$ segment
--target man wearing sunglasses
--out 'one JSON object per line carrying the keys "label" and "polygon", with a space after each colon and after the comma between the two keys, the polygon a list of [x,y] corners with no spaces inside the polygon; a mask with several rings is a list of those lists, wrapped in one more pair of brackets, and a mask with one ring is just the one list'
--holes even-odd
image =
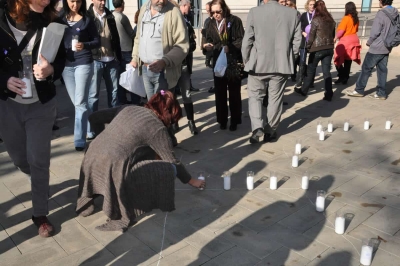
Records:
{"label": "man wearing sunglasses", "polygon": [[140,11],[137,27],[137,33],[134,42],[131,65],[135,68],[139,68],[142,75],[148,100],[156,93],[162,90],[167,90],[175,87],[181,75],[181,65],[187,54],[189,49],[189,40],[185,22],[179,8],[167,0],[150,0],[147,4],[143,5]]}

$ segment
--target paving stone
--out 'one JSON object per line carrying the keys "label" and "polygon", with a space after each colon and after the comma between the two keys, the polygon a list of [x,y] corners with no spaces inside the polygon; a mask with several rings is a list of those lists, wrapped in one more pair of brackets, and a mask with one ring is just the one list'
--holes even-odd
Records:
{"label": "paving stone", "polygon": [[211,260],[204,264],[206,266],[213,266],[211,265],[219,266],[238,265],[242,266],[249,265],[254,265],[259,262],[259,259],[249,253],[243,249],[236,247],[234,247],[217,257]]}
{"label": "paving stone", "polygon": [[16,257],[21,255],[21,254],[18,249],[13,242],[4,229],[0,226],[0,252],[2,261],[4,259]]}
{"label": "paving stone", "polygon": [[364,222],[364,224],[371,227],[386,233],[393,235],[398,231],[400,230],[400,223],[398,222],[400,219],[400,210],[392,208],[393,207],[386,206],[372,216]]}
{"label": "paving stone", "polygon": [[285,247],[282,247],[276,251],[268,256],[257,264],[255,264],[259,266],[266,265],[277,265],[294,266],[309,265],[307,264],[311,261]]}
{"label": "paving stone", "polygon": [[315,237],[311,238],[305,235],[299,233],[283,226],[279,224],[276,224],[258,234],[266,239],[271,239],[276,242],[282,245],[291,250],[293,250],[298,253],[302,256],[310,260],[312,260],[330,247],[320,242],[314,241]]}
{"label": "paving stone", "polygon": [[23,253],[22,255],[11,258],[5,258],[5,260],[2,260],[2,265],[7,266],[18,266],[25,265],[36,266],[46,265],[58,260],[62,258],[67,256],[67,254],[58,244],[53,241],[55,243],[49,243],[44,245],[39,249],[32,250],[31,252]]}
{"label": "paving stone", "polygon": [[310,266],[336,266],[340,265],[353,266],[358,266],[360,265],[359,258],[353,257],[351,252],[345,251],[339,251],[333,248],[330,248],[312,261],[307,265]]}
{"label": "paving stone", "polygon": [[374,188],[362,195],[364,196],[361,197],[365,198],[378,202],[385,205],[390,206],[397,209],[400,209],[400,197],[391,195],[387,192],[377,189],[379,188]]}
{"label": "paving stone", "polygon": [[256,232],[245,227],[239,224],[237,224],[227,229],[223,229],[216,232],[216,236],[221,236],[230,242],[252,254],[260,259],[265,257],[281,247],[282,245],[276,242],[272,239],[268,239],[267,242],[265,237],[256,233]]}
{"label": "paving stone", "polygon": [[375,179],[370,178],[363,176],[357,176],[346,183],[340,186],[339,189],[349,192],[356,195],[360,196],[374,187],[382,181]]}
{"label": "paving stone", "polygon": [[400,257],[395,256],[394,254],[388,253],[381,249],[378,249],[375,254],[372,261],[371,266],[383,266],[381,265],[390,266],[400,266]]}
{"label": "paving stone", "polygon": [[99,243],[92,246],[88,247],[70,255],[65,257],[50,264],[50,266],[60,266],[58,265],[73,266],[79,265],[90,266],[104,265],[108,262],[112,261],[115,257],[106,249]]}
{"label": "paving stone", "polygon": [[389,194],[400,197],[400,175],[393,175],[393,176],[385,180],[376,186],[375,189],[386,192]]}
{"label": "paving stone", "polygon": [[[210,260],[209,259],[206,255],[202,253],[197,249],[191,246],[187,246],[177,251],[176,252],[162,258],[160,262],[161,265],[203,265],[206,261]],[[155,266],[156,264],[157,266],[157,262],[153,262],[155,263],[149,265]]]}

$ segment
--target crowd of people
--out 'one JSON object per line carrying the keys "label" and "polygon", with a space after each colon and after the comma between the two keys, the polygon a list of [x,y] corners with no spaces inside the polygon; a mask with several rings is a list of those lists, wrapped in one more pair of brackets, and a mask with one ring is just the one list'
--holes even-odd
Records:
{"label": "crowd of people", "polygon": [[[235,131],[242,121],[241,81],[247,77],[248,102],[252,133],[249,140],[250,144],[274,141],[281,118],[284,93],[288,79],[296,81],[294,92],[304,97],[313,86],[317,66],[321,61],[325,93],[323,100],[331,102],[334,96],[331,71],[332,58],[338,72],[337,85],[346,85],[349,78],[352,61],[361,64],[360,42],[357,36],[359,21],[355,4],[351,1],[345,5],[345,15],[337,27],[323,0],[307,0],[304,14],[298,13],[295,0],[263,0],[263,5],[250,9],[245,27],[240,18],[232,14],[225,0],[212,0],[205,5],[209,17],[205,20],[200,43],[189,20],[191,0],[149,0],[136,12],[134,29],[124,13],[124,0],[112,0],[115,9],[112,13],[106,8],[104,0],[92,0],[90,7],[86,10],[86,0],[63,0],[62,11],[56,11],[56,2],[48,0],[0,0],[0,45],[2,66],[0,73],[0,136],[15,166],[30,177],[32,189],[33,221],[42,237],[52,236],[54,229],[48,218],[49,175],[52,128],[56,117],[55,80],[62,78],[69,96],[75,108],[74,144],[77,151],[86,151],[81,168],[77,212],[84,217],[93,213],[94,198],[99,195],[104,196],[103,210],[110,219],[99,230],[125,230],[138,215],[155,208],[167,211],[173,210],[174,177],[197,188],[205,188],[204,180],[195,180],[173,154],[173,147],[178,144],[174,134],[179,130],[178,122],[182,116],[182,110],[177,99],[177,91],[181,95],[191,134],[197,136],[192,96],[193,53],[199,44],[205,57],[205,65],[213,70],[214,86],[208,91],[215,94],[216,118],[221,130]],[[387,62],[392,47],[387,47],[384,41],[393,19],[398,19],[398,10],[392,6],[392,0],[379,0],[382,10],[377,13],[367,44],[370,48],[363,61],[361,73],[358,77],[355,90],[346,91],[349,96],[362,97],[372,69],[377,66],[378,84],[376,94],[372,95],[373,99],[386,100]],[[50,62],[38,52],[43,29],[53,22],[65,25],[65,33],[54,61]],[[128,92],[118,85],[119,75],[129,63],[143,79],[147,103],[141,107],[142,97]],[[105,81],[108,109],[98,110],[101,79]],[[221,54],[228,59],[224,75],[215,75],[214,69]],[[26,87],[32,87],[32,96],[26,97]],[[267,107],[267,117],[263,119],[263,105]],[[88,146],[86,140],[92,140]]]}

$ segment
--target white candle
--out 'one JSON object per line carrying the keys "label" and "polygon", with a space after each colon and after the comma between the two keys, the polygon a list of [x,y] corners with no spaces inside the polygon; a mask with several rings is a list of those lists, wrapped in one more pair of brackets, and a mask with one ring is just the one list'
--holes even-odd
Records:
{"label": "white candle", "polygon": [[334,132],[333,131],[333,125],[334,124],[330,123],[329,122],[327,131],[330,133]]}
{"label": "white candle", "polygon": [[276,190],[277,188],[277,177],[275,176],[271,176],[270,179],[270,189],[272,190]]}
{"label": "white candle", "polygon": [[390,130],[391,128],[391,121],[387,120],[385,124],[385,128],[386,130]]}
{"label": "white candle", "polygon": [[317,133],[319,134],[322,130],[322,125],[319,123],[318,122],[317,129]]}
{"label": "white candle", "polygon": [[[200,176],[199,175],[198,180],[205,180],[205,177],[204,176]],[[204,190],[204,188],[199,188],[199,190]]]}
{"label": "white candle", "polygon": [[308,176],[303,176],[302,179],[301,186],[303,190],[307,190],[309,185],[309,180]]}
{"label": "white candle", "polygon": [[345,228],[345,219],[346,218],[338,216],[340,217],[336,217],[335,222],[335,232],[338,234],[344,234]]}
{"label": "white candle", "polygon": [[323,212],[325,207],[325,197],[321,196],[317,196],[316,203],[316,211],[319,212]]}
{"label": "white candle", "polygon": [[365,266],[369,266],[370,265],[372,261],[372,257],[373,249],[372,247],[367,245],[363,245],[361,250],[360,263]]}
{"label": "white candle", "polygon": [[345,122],[344,125],[344,131],[349,131],[349,122]]}
{"label": "white candle", "polygon": [[364,130],[369,130],[370,126],[369,121],[366,120],[364,123]]}
{"label": "white candle", "polygon": [[325,135],[324,131],[321,131],[319,134],[319,139],[320,141],[324,141],[325,137]]}
{"label": "white candle", "polygon": [[295,146],[295,154],[299,154],[297,155],[301,154],[301,148],[302,150],[301,143],[297,143]]}
{"label": "white candle", "polygon": [[229,176],[225,176],[224,179],[224,190],[230,190],[231,188],[231,177]]}
{"label": "white candle", "polygon": [[253,190],[254,188],[254,177],[252,176],[248,176],[247,179],[247,183],[246,181],[247,185],[247,189],[249,190]]}
{"label": "white candle", "polygon": [[72,51],[77,51],[76,46],[78,42],[78,40],[76,39],[72,39],[72,45],[71,43],[72,47]]}
{"label": "white candle", "polygon": [[29,78],[24,77],[24,78],[20,79],[25,83],[26,88],[23,89],[25,93],[25,94],[22,95],[22,98],[32,98],[32,93],[31,82]]}
{"label": "white candle", "polygon": [[292,167],[298,167],[298,162],[299,160],[297,155],[293,155],[292,160]]}

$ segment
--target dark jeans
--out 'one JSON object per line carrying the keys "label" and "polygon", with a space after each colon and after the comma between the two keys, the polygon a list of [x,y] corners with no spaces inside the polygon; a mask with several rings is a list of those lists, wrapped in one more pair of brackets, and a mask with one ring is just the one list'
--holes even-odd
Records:
{"label": "dark jeans", "polygon": [[377,70],[377,82],[378,82],[376,95],[386,97],[386,85],[388,69],[387,68],[389,54],[372,54],[368,52],[365,57],[362,66],[362,70],[360,74],[356,83],[356,89],[355,89],[358,93],[363,94],[369,78],[374,67],[376,66]]}
{"label": "dark jeans", "polygon": [[332,79],[330,70],[331,68],[331,63],[334,53],[333,49],[327,49],[325,50],[318,51],[310,54],[309,63],[307,70],[307,76],[305,79],[301,89],[303,93],[307,94],[309,89],[313,82],[314,76],[315,78],[316,69],[320,61],[321,61],[323,75],[325,83],[325,96],[329,98],[333,96],[332,85]]}
{"label": "dark jeans", "polygon": [[[307,53],[306,51],[303,47],[301,50],[300,48],[299,66],[299,70],[297,71],[296,80],[296,84],[295,86],[299,88],[300,87],[302,86],[304,80],[307,75],[307,63],[306,65]],[[314,85],[315,73],[314,76],[312,78],[312,82],[311,87],[315,86]],[[311,62],[310,59],[309,57],[308,64],[312,63]]]}
{"label": "dark jeans", "polygon": [[231,114],[231,124],[241,124],[242,105],[241,98],[241,83],[240,79],[236,80],[228,81],[228,79],[224,77],[214,77],[215,95],[216,108],[217,122],[220,124],[226,125],[228,121],[228,107],[227,103],[228,99],[228,89],[229,91],[229,107]]}
{"label": "dark jeans", "polygon": [[338,67],[336,67],[338,72],[338,75],[339,79],[344,80],[348,80],[349,78],[352,62],[351,60],[345,60],[344,64]]}
{"label": "dark jeans", "polygon": [[[122,73],[126,71],[126,64],[130,63],[132,59],[132,51],[122,51],[122,59],[120,63],[120,73]],[[127,103],[127,99],[126,95],[128,91],[126,89],[119,85],[118,88],[118,96],[120,103],[125,104]],[[134,93],[129,92],[131,97],[131,100],[132,104],[139,105],[141,101],[141,97],[138,95]]]}

